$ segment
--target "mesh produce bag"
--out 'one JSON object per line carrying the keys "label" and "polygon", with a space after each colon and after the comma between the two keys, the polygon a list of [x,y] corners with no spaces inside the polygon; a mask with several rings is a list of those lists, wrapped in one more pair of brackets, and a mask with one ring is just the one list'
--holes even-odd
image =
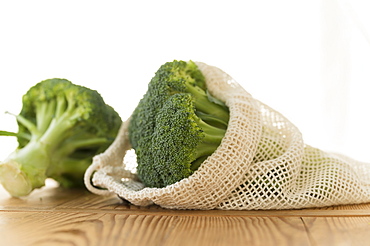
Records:
{"label": "mesh produce bag", "polygon": [[180,209],[213,209],[236,210],[277,209],[294,209],[370,202],[370,164],[359,162],[338,154],[328,153],[305,144],[299,129],[281,114],[263,103],[255,99],[227,74],[218,68],[202,63],[196,63],[206,79],[207,87],[212,95],[225,102],[230,111],[230,119],[226,133],[218,149],[202,163],[199,169],[190,176],[174,184],[161,188],[149,188],[144,186],[130,168],[130,162],[135,162],[128,137],[128,131],[129,119],[123,124],[115,141],[105,152],[95,157],[92,164],[85,173],[85,185],[92,192],[100,195],[115,194],[135,205],[144,206],[155,204],[165,208]]}

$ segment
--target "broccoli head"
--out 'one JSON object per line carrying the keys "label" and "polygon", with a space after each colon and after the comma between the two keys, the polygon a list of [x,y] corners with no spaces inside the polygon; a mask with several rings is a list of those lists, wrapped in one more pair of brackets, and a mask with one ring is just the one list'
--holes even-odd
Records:
{"label": "broccoli head", "polygon": [[172,184],[190,176],[201,164],[204,160],[216,150],[225,134],[229,118],[229,111],[225,104],[208,94],[204,77],[194,62],[174,61],[163,64],[150,82],[147,91],[132,114],[129,127],[129,135],[131,144],[136,153],[138,165],[137,170],[139,178],[147,187],[162,187]]}
{"label": "broccoli head", "polygon": [[120,116],[113,108],[106,104],[98,92],[82,86],[76,85],[65,79],[47,79],[30,88],[22,99],[22,111],[16,117],[18,124],[18,133],[0,132],[1,135],[13,135],[17,137],[19,146],[6,160],[0,163],[0,180],[4,188],[13,196],[21,196],[28,195],[32,190],[43,186],[46,178],[52,178],[59,182],[62,187],[74,187],[83,186],[83,176],[86,169],[91,163],[93,156],[102,152],[112,143],[122,122]]}

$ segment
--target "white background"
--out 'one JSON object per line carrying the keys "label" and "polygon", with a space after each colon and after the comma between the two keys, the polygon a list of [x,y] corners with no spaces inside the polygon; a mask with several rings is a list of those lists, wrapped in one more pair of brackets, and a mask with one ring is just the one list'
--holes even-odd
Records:
{"label": "white background", "polygon": [[[21,106],[21,97],[31,86],[44,79],[59,77],[98,90],[108,104],[112,105],[124,119],[128,117],[146,90],[147,84],[161,64],[175,59],[201,61],[219,67],[231,75],[253,96],[279,111],[300,128],[307,143],[326,150],[340,152],[359,160],[370,162],[369,146],[370,130],[370,99],[368,85],[370,78],[370,45],[369,34],[370,28],[369,7],[366,0],[347,1],[327,0],[296,1],[292,0],[230,1],[204,1],[200,0],[174,1],[34,1],[0,1],[0,130],[17,131],[15,119],[3,112],[19,113]],[[17,146],[15,138],[1,137],[0,142],[0,159],[6,158]]]}

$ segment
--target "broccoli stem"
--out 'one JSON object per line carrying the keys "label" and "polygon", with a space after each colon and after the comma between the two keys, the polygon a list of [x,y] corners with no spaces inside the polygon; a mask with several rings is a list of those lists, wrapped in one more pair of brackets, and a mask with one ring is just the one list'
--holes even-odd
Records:
{"label": "broccoli stem", "polygon": [[198,169],[202,162],[216,150],[220,144],[226,132],[226,130],[222,128],[215,127],[207,123],[200,118],[198,118],[197,123],[201,128],[202,129],[204,134],[204,138],[202,140],[198,145],[197,150],[195,154],[195,159],[191,164],[191,170],[194,171]]}
{"label": "broccoli stem", "polygon": [[88,139],[79,139],[71,141],[69,141],[59,149],[57,151],[59,156],[67,156],[79,148],[83,148],[90,147],[99,146],[102,144],[111,142],[106,138],[90,138]]}
{"label": "broccoli stem", "polygon": [[216,127],[222,128],[223,129],[227,129],[227,124],[225,124],[225,121],[214,116],[204,113],[200,111],[195,111],[196,115],[204,121]]}
{"label": "broccoli stem", "polygon": [[187,84],[186,82],[187,90],[190,94],[191,93],[194,99],[194,104],[199,117],[200,117],[204,120],[210,123],[216,121],[220,122],[225,126],[229,125],[228,124],[229,118],[229,113],[227,109],[221,105],[211,102],[208,97],[206,92],[202,89],[199,87],[188,82]]}
{"label": "broccoli stem", "polygon": [[[51,158],[55,156],[63,156],[58,153],[60,144],[70,135],[69,130],[75,126],[75,122],[79,115],[72,98],[66,100],[60,97],[55,101],[44,102],[36,106],[36,113],[37,125],[20,115],[16,115],[16,120],[30,131],[32,137],[24,148],[19,149],[9,156],[7,160],[0,164],[0,181],[6,190],[13,196],[24,196],[29,194],[32,190],[43,186],[46,178],[46,173],[51,163]],[[73,152],[73,148],[101,143],[102,139],[98,139],[80,141],[72,143],[68,147],[60,149],[61,153],[66,151]],[[54,114],[58,117],[53,118]]]}
{"label": "broccoli stem", "polygon": [[48,146],[49,153],[53,153],[60,145],[64,140],[70,136],[69,130],[75,127],[76,121],[81,115],[77,109],[73,98],[69,97],[63,98],[65,97],[58,96],[56,100],[56,106],[54,107],[55,117],[51,119],[47,128],[42,136],[41,135],[40,141],[44,143]]}
{"label": "broccoli stem", "polygon": [[50,160],[48,154],[46,146],[41,142],[32,140],[23,148],[17,150],[12,154],[5,161],[0,164],[0,181],[5,189],[13,196],[18,197],[28,195],[34,188],[38,188],[44,185],[44,182],[46,178],[45,173],[46,170],[50,164]]}
{"label": "broccoli stem", "polygon": [[197,118],[199,119],[197,122],[198,126],[202,129],[204,134],[204,138],[202,139],[202,143],[204,143],[208,145],[210,144],[214,144],[218,146],[221,142],[227,130],[216,127],[215,127],[209,124],[202,120],[203,119]]}
{"label": "broccoli stem", "polygon": [[21,115],[15,115],[8,112],[7,113],[14,116],[19,123],[26,127],[31,134],[33,139],[38,138],[41,134],[42,133],[38,130],[36,125],[32,122],[25,118]]}
{"label": "broccoli stem", "polygon": [[46,173],[48,177],[52,178],[58,182],[59,182],[61,186],[66,188],[79,187],[83,187],[84,183],[82,178],[81,180],[81,173],[84,173],[85,171],[91,163],[91,159],[89,158],[82,159],[66,158],[62,160],[59,158],[54,156],[52,162],[54,164],[49,167]]}
{"label": "broccoli stem", "polygon": [[60,144],[63,140],[69,136],[68,131],[70,129],[73,127],[73,123],[69,121],[67,114],[66,117],[62,117],[58,119],[53,119],[51,122],[49,127],[41,137],[39,142],[42,142],[46,144],[49,151],[49,152],[53,152]]}
{"label": "broccoli stem", "polygon": [[53,100],[49,102],[51,103],[42,103],[37,105],[36,107],[37,107],[36,111],[37,113],[36,117],[38,118],[36,120],[37,124],[37,128],[39,132],[45,132],[49,125],[54,115],[55,109],[55,104],[56,104],[55,100]]}
{"label": "broccoli stem", "polygon": [[195,171],[200,167],[202,163],[206,160],[209,155],[205,155],[207,156],[202,156],[198,158],[194,161],[191,163],[190,170]]}

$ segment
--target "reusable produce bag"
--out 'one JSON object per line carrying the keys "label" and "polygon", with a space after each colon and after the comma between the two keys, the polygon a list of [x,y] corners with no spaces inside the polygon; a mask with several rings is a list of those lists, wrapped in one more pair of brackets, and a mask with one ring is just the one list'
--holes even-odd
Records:
{"label": "reusable produce bag", "polygon": [[101,195],[115,194],[137,206],[147,206],[153,203],[165,208],[178,209],[195,209],[206,210],[213,209],[230,210],[295,209],[370,202],[370,164],[359,162],[338,154],[325,152],[304,143],[300,130],[281,114],[253,97],[230,76],[219,68],[202,63],[196,62],[205,77],[208,89],[213,96],[225,102],[230,111],[230,119],[226,133],[218,149],[202,163],[199,169],[189,177],[163,188],[148,188],[142,184],[130,167],[135,160],[128,138],[129,119],[123,124],[115,141],[104,153],[95,156],[92,164],[85,173],[85,185],[93,193]]}

